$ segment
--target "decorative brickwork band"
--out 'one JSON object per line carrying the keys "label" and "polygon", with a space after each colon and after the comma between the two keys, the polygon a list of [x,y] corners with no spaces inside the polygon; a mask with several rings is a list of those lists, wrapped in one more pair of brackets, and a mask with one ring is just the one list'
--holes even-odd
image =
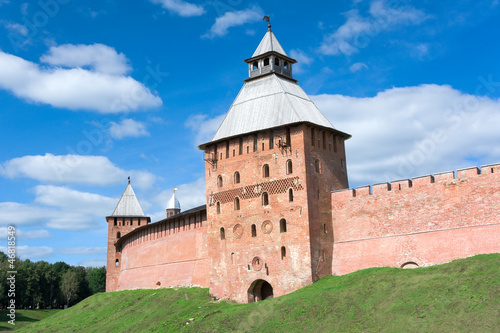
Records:
{"label": "decorative brickwork band", "polygon": [[294,191],[303,190],[300,179],[297,175],[296,177],[282,179],[256,184],[216,193],[213,194],[213,202],[217,202],[226,203],[233,202],[236,197],[243,199],[248,199],[260,197],[263,192],[267,192],[269,194],[277,194],[286,193],[289,188],[293,188]]}

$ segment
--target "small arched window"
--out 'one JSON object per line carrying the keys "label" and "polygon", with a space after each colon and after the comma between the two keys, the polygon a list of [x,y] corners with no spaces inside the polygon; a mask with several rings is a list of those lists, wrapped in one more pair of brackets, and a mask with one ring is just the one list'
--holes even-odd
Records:
{"label": "small arched window", "polygon": [[320,173],[320,162],[319,160],[315,160],[315,169],[316,173]]}
{"label": "small arched window", "polygon": [[268,57],[264,59],[264,66],[268,66],[270,63],[269,57]]}
{"label": "small arched window", "polygon": [[223,227],[221,227],[220,230],[220,236],[221,240],[225,240],[225,231]]}
{"label": "small arched window", "polygon": [[117,239],[121,238],[121,233],[119,232],[117,232],[117,237],[116,235]]}
{"label": "small arched window", "polygon": [[279,66],[280,64],[279,58],[275,58],[275,60],[274,61],[276,66]]}
{"label": "small arched window", "polygon": [[221,211],[220,202],[217,202],[216,206],[217,214],[220,214]]}
{"label": "small arched window", "polygon": [[252,224],[251,229],[252,237],[256,237],[257,236],[256,225],[254,224]]}
{"label": "small arched window", "polygon": [[223,181],[222,176],[219,175],[217,178],[217,186],[219,187],[223,187]]}
{"label": "small arched window", "polygon": [[258,62],[256,61],[254,61],[252,65],[253,69],[254,70],[258,69]]}
{"label": "small arched window", "polygon": [[240,210],[240,200],[237,196],[234,200],[234,210]]}
{"label": "small arched window", "polygon": [[293,202],[294,196],[293,190],[291,187],[288,192],[289,198],[289,202]]}
{"label": "small arched window", "polygon": [[286,257],[286,249],[283,245],[281,248],[281,260],[285,259]]}
{"label": "small arched window", "polygon": [[288,174],[292,174],[293,172],[293,167],[292,162],[291,160],[287,160],[286,165],[286,173]]}
{"label": "small arched window", "polygon": [[115,262],[115,266],[118,267],[119,265],[119,259],[116,259]]}
{"label": "small arched window", "polygon": [[289,67],[288,61],[287,63],[285,60],[284,65],[284,69],[288,69]]}
{"label": "small arched window", "polygon": [[117,226],[117,219],[118,218],[114,217],[114,226]]}
{"label": "small arched window", "polygon": [[280,232],[282,233],[287,232],[287,228],[286,221],[285,219],[281,219],[280,222]]}
{"label": "small arched window", "polygon": [[262,205],[265,206],[269,205],[269,199],[267,191],[266,193],[265,191],[262,195]]}
{"label": "small arched window", "polygon": [[267,164],[266,163],[263,167],[263,177],[265,178],[269,177],[269,165]]}
{"label": "small arched window", "polygon": [[240,175],[238,171],[234,173],[234,183],[236,184],[240,183]]}

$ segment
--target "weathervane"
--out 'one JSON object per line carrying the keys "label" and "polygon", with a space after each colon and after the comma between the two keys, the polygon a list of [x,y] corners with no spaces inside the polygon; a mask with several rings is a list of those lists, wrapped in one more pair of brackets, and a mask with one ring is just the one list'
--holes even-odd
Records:
{"label": "weathervane", "polygon": [[130,184],[130,176],[128,176],[128,184]]}
{"label": "weathervane", "polygon": [[268,22],[268,30],[271,30],[271,21],[270,16],[271,18],[270,9],[269,11],[269,15],[265,16],[264,16],[263,20]]}

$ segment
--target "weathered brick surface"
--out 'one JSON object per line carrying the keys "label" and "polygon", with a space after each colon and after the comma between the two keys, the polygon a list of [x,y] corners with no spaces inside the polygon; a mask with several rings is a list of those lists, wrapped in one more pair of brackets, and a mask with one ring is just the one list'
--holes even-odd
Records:
{"label": "weathered brick surface", "polygon": [[116,290],[121,290],[143,288],[150,288],[181,285],[193,285],[208,287],[208,277],[209,259],[207,255],[206,231],[204,226],[195,228],[191,225],[170,230],[164,230],[160,225],[155,228],[149,228],[138,234],[123,246],[121,269]]}
{"label": "weathered brick surface", "polygon": [[[118,226],[114,226],[113,217],[108,217],[108,241],[107,282],[106,291],[111,291],[142,288],[151,288],[184,285],[193,285],[208,287],[208,274],[210,261],[207,255],[206,226],[206,215],[204,211],[174,217],[151,224],[146,224],[146,218],[142,218],[141,227],[134,219],[134,223],[130,225],[129,218],[118,218],[118,221],[125,220],[125,224],[118,222]],[[121,232],[121,239],[116,238],[117,232]],[[114,264],[119,260],[118,267]]]}
{"label": "weathered brick surface", "polygon": [[[291,144],[285,150],[276,146],[279,139],[286,143],[286,128],[273,130],[274,142],[273,148],[269,148],[269,132],[257,133],[257,149],[254,153],[254,135],[243,136],[240,156],[240,138],[217,144],[217,150],[213,145],[206,148],[206,157],[218,156],[217,167],[206,163],[206,176],[208,231],[207,239],[212,266],[210,277],[210,290],[216,297],[226,297],[242,302],[248,301],[248,289],[258,278],[270,282],[275,296],[283,295],[311,283],[320,276],[331,274],[331,263],[332,248],[331,235],[323,231],[331,231],[330,190],[347,186],[347,175],[342,169],[341,159],[345,159],[343,141],[338,139],[336,153],[329,133],[325,133],[325,138],[331,141],[323,146],[322,130],[315,129],[320,140],[320,148],[317,141],[312,147],[309,125],[289,127]],[[288,187],[284,189],[275,185],[293,176],[298,187],[293,193],[293,202],[289,201]],[[238,193],[242,193],[242,188],[254,190],[256,195],[241,195],[239,211],[235,209],[234,199]],[[268,188],[269,205],[262,206],[262,192]],[[286,219],[286,232],[280,232],[280,219]],[[266,163],[269,167],[269,177],[263,177],[263,167]],[[252,261],[257,258],[262,261],[262,268],[253,266]],[[287,160],[292,161],[293,173],[287,173]],[[234,172],[240,173],[240,183],[234,183]],[[320,173],[315,171],[315,160],[320,162]],[[256,229],[256,236],[252,238],[252,224]],[[221,228],[224,228],[225,240],[221,239]],[[218,183],[218,176],[222,177],[222,188]],[[286,254],[282,259],[282,246]],[[228,193],[234,194],[231,198],[227,198]],[[220,203],[220,214],[216,211]]]}
{"label": "weathered brick surface", "polygon": [[479,169],[473,168],[457,171],[458,177],[454,178],[452,172],[412,179],[412,181],[400,181],[391,183],[391,191],[385,185],[373,186],[373,194],[369,194],[369,187],[332,193],[332,216],[334,232],[334,256],[332,264],[333,274],[343,274],[364,268],[382,266],[400,266],[407,262],[414,262],[420,265],[432,265],[476,254],[500,252],[500,235],[499,231],[500,210],[500,165],[483,168],[483,173],[478,175]]}
{"label": "weathered brick surface", "polygon": [[[332,274],[344,274],[368,267],[413,265],[426,266],[482,253],[500,252],[500,165],[485,166],[480,169],[472,168],[427,176],[349,189],[345,161],[344,139],[334,133],[304,124],[272,130],[272,148],[269,131],[246,135],[206,146],[205,157],[213,162],[205,164],[207,203],[206,210],[174,216],[159,222],[145,225],[148,218],[142,218],[140,227],[136,217],[118,217],[116,227],[113,217],[108,217],[108,236],[107,291],[189,285],[208,287],[214,296],[244,302],[251,300],[256,282],[263,280],[271,285],[274,297],[285,294],[307,285],[324,276]],[[263,205],[263,191],[268,193],[268,205]],[[286,220],[286,231],[280,229],[281,219]],[[269,177],[264,174],[263,165],[269,166]],[[287,143],[287,147],[278,147],[279,140]],[[289,189],[293,189],[293,201],[290,201]],[[293,165],[290,173],[287,167],[289,160]],[[239,183],[234,179],[237,171],[239,175]]]}

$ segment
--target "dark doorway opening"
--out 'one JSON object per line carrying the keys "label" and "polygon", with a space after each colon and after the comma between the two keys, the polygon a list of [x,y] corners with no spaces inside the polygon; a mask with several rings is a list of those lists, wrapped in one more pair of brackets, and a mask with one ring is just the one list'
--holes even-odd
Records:
{"label": "dark doorway opening", "polygon": [[254,281],[250,286],[248,290],[248,302],[250,303],[273,298],[273,289],[272,287],[267,281],[259,279],[259,280]]}

